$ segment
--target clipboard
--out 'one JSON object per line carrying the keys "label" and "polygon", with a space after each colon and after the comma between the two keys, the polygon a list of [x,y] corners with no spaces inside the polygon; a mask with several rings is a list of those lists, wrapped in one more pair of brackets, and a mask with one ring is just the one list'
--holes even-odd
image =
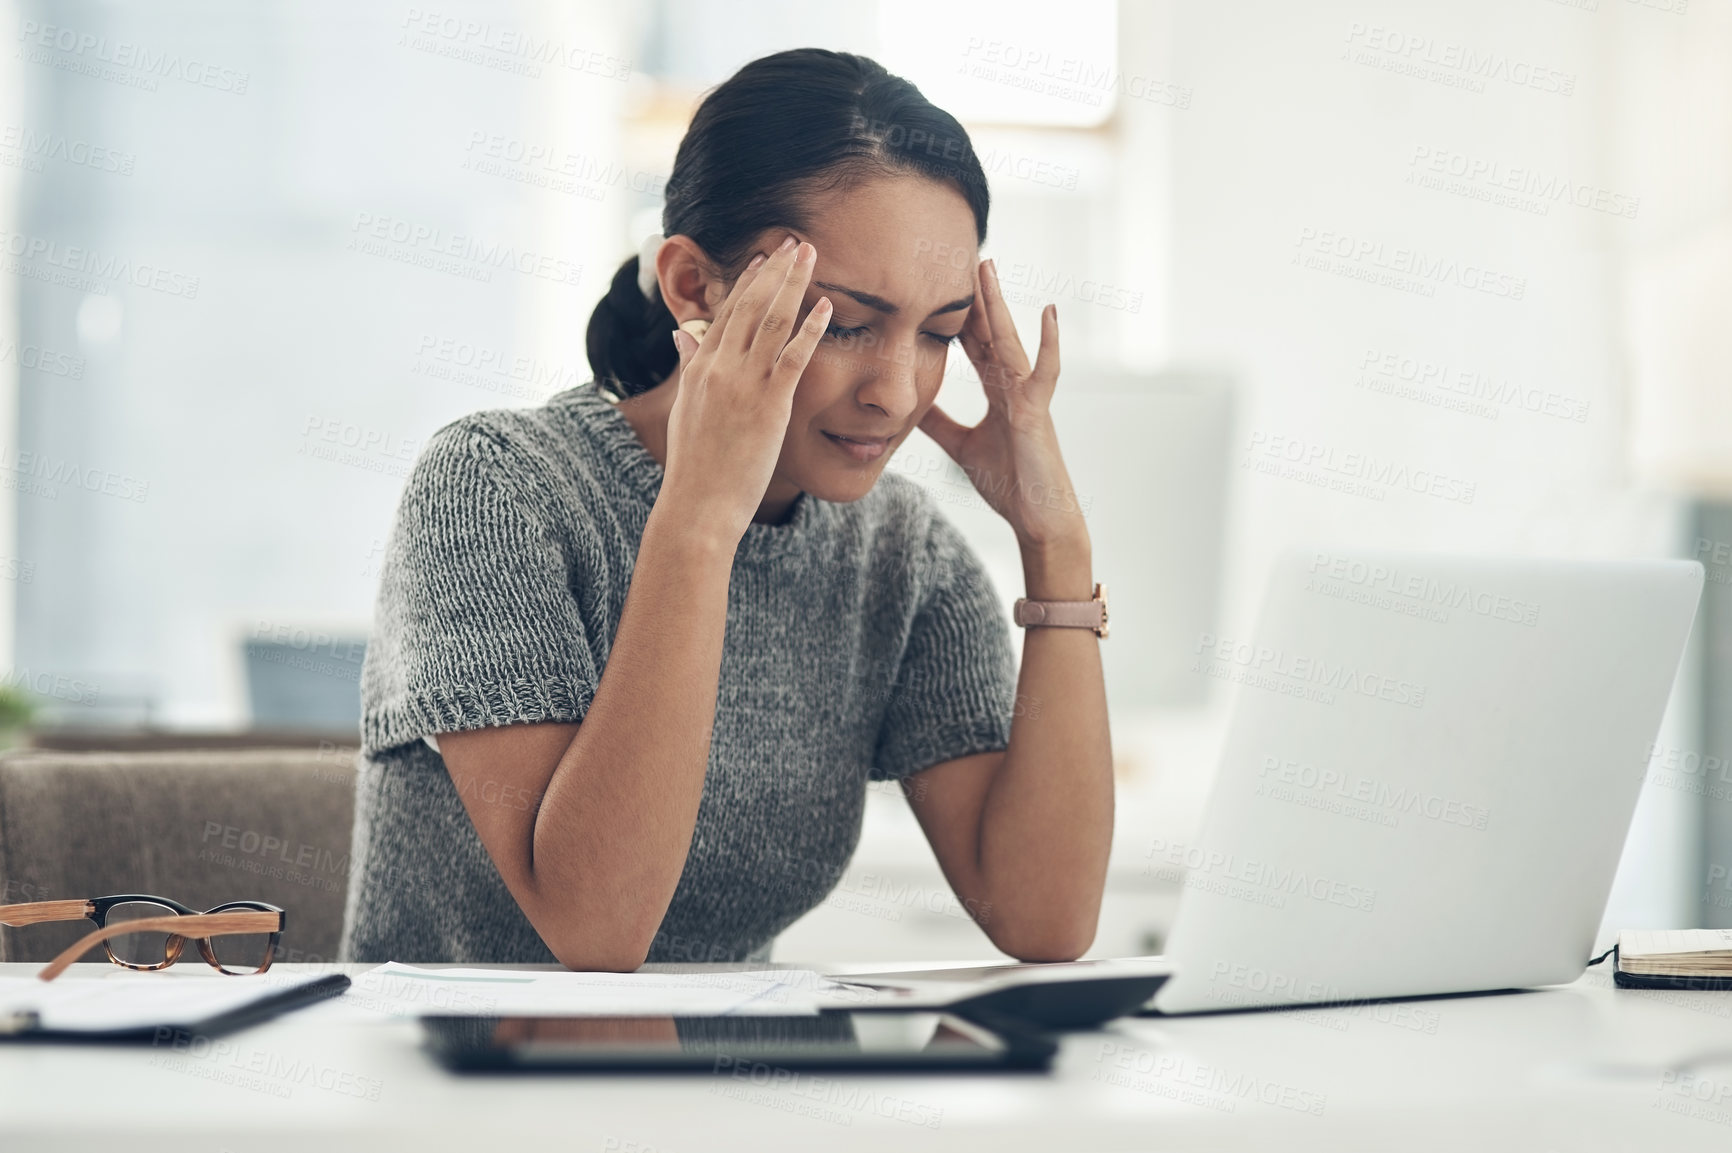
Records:
{"label": "clipboard", "polygon": [[173,1019],[147,1023],[133,1022],[118,1025],[44,1026],[40,1012],[28,1011],[0,1012],[0,1042],[144,1043],[157,1045],[225,1034],[311,1004],[342,994],[352,983],[345,973],[323,974],[287,987],[273,987],[246,1001],[199,1019]]}

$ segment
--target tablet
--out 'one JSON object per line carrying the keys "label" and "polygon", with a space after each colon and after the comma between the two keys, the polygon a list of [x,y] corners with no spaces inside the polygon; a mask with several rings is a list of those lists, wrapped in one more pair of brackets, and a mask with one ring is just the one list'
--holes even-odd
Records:
{"label": "tablet", "polygon": [[1058,1045],[1033,1031],[988,1027],[948,1013],[827,1010],[814,1015],[729,1017],[626,1016],[618,1017],[421,1017],[426,1047],[445,1067],[462,1071],[691,1071],[750,1078],[795,1069],[965,1071],[1049,1068]]}

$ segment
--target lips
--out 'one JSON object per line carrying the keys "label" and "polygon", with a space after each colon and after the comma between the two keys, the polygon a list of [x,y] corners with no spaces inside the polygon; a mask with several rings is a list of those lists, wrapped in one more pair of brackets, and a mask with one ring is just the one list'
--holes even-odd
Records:
{"label": "lips", "polygon": [[825,437],[834,445],[854,460],[860,462],[868,462],[877,458],[887,450],[890,437],[847,434],[822,430]]}

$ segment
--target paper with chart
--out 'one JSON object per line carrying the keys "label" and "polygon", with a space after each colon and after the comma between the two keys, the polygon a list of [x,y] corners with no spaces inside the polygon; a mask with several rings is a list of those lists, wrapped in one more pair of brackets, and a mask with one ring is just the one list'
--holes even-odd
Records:
{"label": "paper with chart", "polygon": [[823,1000],[845,986],[810,970],[768,970],[690,973],[621,973],[548,970],[420,967],[390,962],[353,977],[350,989],[321,1009],[322,1014],[385,1019],[437,1014],[472,1016],[579,1015],[612,1016],[814,1015]]}

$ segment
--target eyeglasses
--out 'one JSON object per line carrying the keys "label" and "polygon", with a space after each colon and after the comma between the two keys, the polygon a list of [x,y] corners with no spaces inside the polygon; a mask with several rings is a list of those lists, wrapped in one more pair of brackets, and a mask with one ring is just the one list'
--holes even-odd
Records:
{"label": "eyeglasses", "polygon": [[211,965],[226,975],[252,975],[268,970],[287,918],[282,908],[260,902],[235,900],[201,912],[167,898],[136,893],[92,898],[0,905],[0,924],[15,926],[89,918],[99,927],[58,955],[37,975],[44,981],[52,980],[94,946],[103,943],[109,960],[125,968],[148,971],[166,969],[178,960],[186,940],[196,940],[201,955]]}

